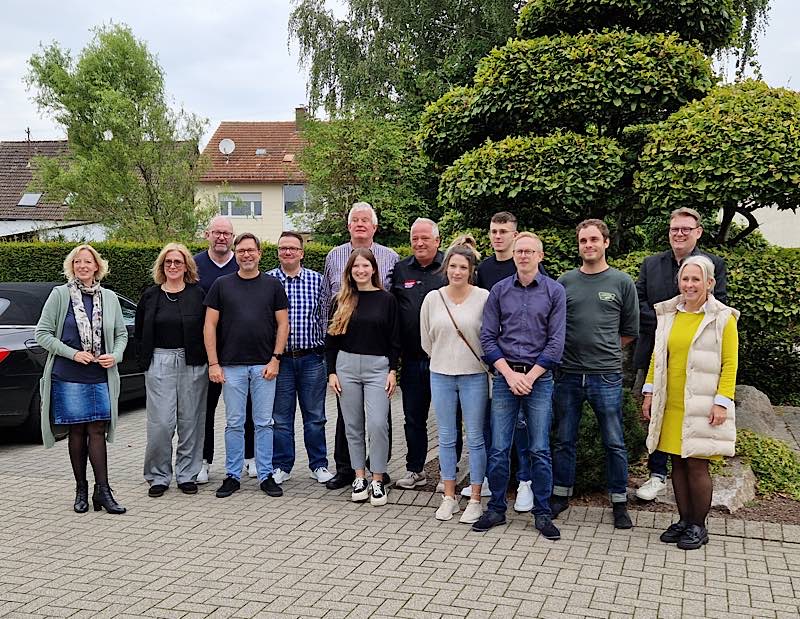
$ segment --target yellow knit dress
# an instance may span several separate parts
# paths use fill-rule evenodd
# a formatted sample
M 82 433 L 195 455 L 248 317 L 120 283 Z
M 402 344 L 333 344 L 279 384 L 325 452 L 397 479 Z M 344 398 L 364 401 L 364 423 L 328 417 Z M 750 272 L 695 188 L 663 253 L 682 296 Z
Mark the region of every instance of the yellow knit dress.
M 659 439 L 658 450 L 665 453 L 681 455 L 687 361 L 690 345 L 704 316 L 703 312 L 695 313 L 677 311 L 668 339 L 667 348 L 667 385 L 665 410 Z M 734 400 L 738 357 L 738 334 L 735 317 L 731 316 L 723 331 L 721 358 L 721 371 L 717 394 Z M 652 358 L 646 382 L 652 384 L 654 379 L 654 364 Z

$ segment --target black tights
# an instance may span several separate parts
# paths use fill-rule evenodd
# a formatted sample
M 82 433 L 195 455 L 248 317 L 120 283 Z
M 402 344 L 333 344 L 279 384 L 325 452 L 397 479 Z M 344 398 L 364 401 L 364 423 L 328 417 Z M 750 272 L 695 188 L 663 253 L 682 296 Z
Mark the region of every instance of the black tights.
M 697 458 L 682 458 L 677 455 L 672 455 L 672 480 L 675 497 L 681 520 L 686 522 L 704 527 L 706 518 L 710 509 L 713 489 L 708 460 Z
M 105 437 L 106 426 L 107 422 L 103 421 L 80 423 L 70 425 L 68 443 L 70 458 L 74 475 L 76 482 L 87 482 L 87 458 L 91 463 L 96 484 L 108 485 L 107 468 L 107 457 Z

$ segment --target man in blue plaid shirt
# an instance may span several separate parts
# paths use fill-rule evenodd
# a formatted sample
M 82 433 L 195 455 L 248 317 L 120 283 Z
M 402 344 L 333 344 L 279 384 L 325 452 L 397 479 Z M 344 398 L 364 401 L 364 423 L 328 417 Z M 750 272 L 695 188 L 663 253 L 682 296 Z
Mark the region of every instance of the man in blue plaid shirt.
M 278 241 L 278 256 L 280 267 L 266 273 L 281 280 L 288 298 L 290 332 L 288 344 L 283 356 L 277 381 L 273 413 L 274 426 L 273 453 L 273 478 L 279 485 L 290 478 L 295 459 L 294 424 L 297 401 L 299 400 L 303 422 L 304 440 L 312 477 L 320 483 L 328 482 L 333 476 L 327 469 L 328 464 L 325 431 L 325 401 L 327 382 L 324 359 L 324 335 L 325 329 L 322 299 L 322 274 L 303 267 L 304 238 L 296 232 L 284 231 Z

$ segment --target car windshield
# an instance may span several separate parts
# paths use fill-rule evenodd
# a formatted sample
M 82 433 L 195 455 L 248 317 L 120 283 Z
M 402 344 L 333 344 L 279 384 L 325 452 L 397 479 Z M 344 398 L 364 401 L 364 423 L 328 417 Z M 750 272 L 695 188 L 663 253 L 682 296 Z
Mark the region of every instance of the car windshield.
M 39 296 L 16 290 L 0 289 L 0 326 L 19 325 L 35 325 L 40 317 L 43 305 L 43 299 Z

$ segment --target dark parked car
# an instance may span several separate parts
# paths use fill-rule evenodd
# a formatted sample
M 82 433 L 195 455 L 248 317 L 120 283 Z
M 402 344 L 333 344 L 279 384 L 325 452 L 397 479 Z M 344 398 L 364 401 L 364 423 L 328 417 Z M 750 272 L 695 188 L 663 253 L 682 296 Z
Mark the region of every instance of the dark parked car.
M 13 433 L 23 432 L 29 438 L 41 440 L 39 384 L 47 356 L 46 351 L 37 344 L 34 338 L 34 331 L 44 304 L 53 288 L 60 283 L 12 282 L 0 284 L 0 434 L 7 436 L 8 428 L 14 428 Z M 119 367 L 121 382 L 120 403 L 143 398 L 145 394 L 143 373 L 138 366 L 135 353 L 133 333 L 136 304 L 124 297 L 118 296 L 129 337 L 123 360 Z

